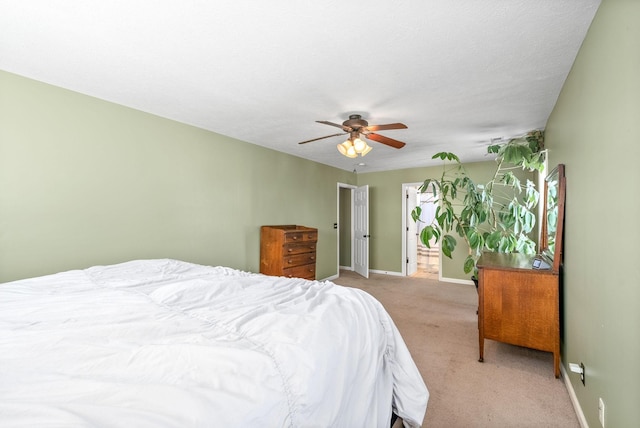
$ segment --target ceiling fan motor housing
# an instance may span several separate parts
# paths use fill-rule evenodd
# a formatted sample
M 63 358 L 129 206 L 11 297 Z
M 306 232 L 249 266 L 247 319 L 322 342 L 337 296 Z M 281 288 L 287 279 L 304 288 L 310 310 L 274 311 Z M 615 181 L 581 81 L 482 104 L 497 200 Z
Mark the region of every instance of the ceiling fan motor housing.
M 358 130 L 358 129 L 367 127 L 368 126 L 368 122 L 367 121 L 362 119 L 361 115 L 355 114 L 349 116 L 349 119 L 343 122 L 343 126 L 354 130 Z

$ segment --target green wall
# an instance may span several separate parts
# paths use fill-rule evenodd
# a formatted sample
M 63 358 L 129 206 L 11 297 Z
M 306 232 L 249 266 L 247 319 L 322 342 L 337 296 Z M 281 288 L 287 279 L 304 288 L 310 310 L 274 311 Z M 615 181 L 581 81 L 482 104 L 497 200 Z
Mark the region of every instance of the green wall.
M 259 226 L 265 224 L 300 224 L 319 228 L 318 261 L 318 279 L 335 275 L 337 239 L 333 224 L 337 222 L 336 182 L 354 183 L 355 174 L 246 143 L 193 127 L 0 71 L 0 282 L 93 265 L 113 263 L 138 258 L 176 258 L 193 262 L 227 266 L 252 271 L 259 270 Z
M 631 427 L 640 424 L 640 271 L 638 264 L 640 201 L 638 196 L 640 147 L 637 124 L 640 117 L 640 2 L 633 0 L 603 0 L 560 95 L 546 128 L 546 144 L 550 151 L 550 164 L 565 163 L 567 179 L 565 246 L 563 362 L 584 362 L 586 369 L 586 385 L 582 385 L 577 375 L 568 374 L 589 426 L 598 428 L 598 398 L 602 397 L 605 403 L 606 427 Z

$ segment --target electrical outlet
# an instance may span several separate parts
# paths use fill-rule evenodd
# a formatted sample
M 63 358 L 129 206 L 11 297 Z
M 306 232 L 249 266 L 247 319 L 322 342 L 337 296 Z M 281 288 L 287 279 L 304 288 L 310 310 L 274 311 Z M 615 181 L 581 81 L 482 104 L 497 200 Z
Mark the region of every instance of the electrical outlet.
M 604 402 L 602 398 L 599 398 L 598 403 L 598 409 L 599 419 L 600 423 L 603 428 L 605 427 L 605 406 Z
M 569 363 L 570 370 L 574 373 L 578 373 L 580 375 L 580 379 L 584 387 L 585 385 L 585 367 L 582 361 L 579 365 L 575 363 Z

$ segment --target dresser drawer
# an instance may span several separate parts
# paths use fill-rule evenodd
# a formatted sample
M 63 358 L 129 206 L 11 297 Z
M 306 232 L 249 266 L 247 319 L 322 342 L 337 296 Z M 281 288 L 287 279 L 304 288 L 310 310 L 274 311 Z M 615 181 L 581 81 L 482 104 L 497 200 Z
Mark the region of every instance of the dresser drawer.
M 289 255 L 314 252 L 316 251 L 316 242 L 310 242 L 306 243 L 302 243 L 286 244 L 282 247 L 283 249 L 283 256 L 285 257 Z
M 298 231 L 288 231 L 285 235 L 285 243 L 302 242 L 317 242 L 317 230 L 300 230 Z
M 314 264 L 310 264 L 294 267 L 283 269 L 283 276 L 288 277 L 295 277 L 299 278 L 315 280 L 315 262 Z
M 316 260 L 315 252 L 311 252 L 309 253 L 305 253 L 290 255 L 285 255 L 283 262 L 283 268 L 293 267 L 312 263 L 315 264 Z

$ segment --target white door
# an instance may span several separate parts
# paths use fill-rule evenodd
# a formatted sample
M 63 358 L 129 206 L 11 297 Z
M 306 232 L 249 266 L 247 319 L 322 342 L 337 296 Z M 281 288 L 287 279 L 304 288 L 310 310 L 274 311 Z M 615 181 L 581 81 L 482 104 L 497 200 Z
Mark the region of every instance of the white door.
M 369 189 L 367 185 L 356 188 L 354 194 L 354 268 L 357 273 L 366 278 L 369 276 L 369 206 L 368 201 Z
M 418 198 L 419 192 L 417 187 L 408 187 L 405 194 L 406 214 L 406 275 L 409 276 L 417 272 L 417 261 L 418 231 L 418 225 L 412 218 L 411 214 L 418 204 Z

